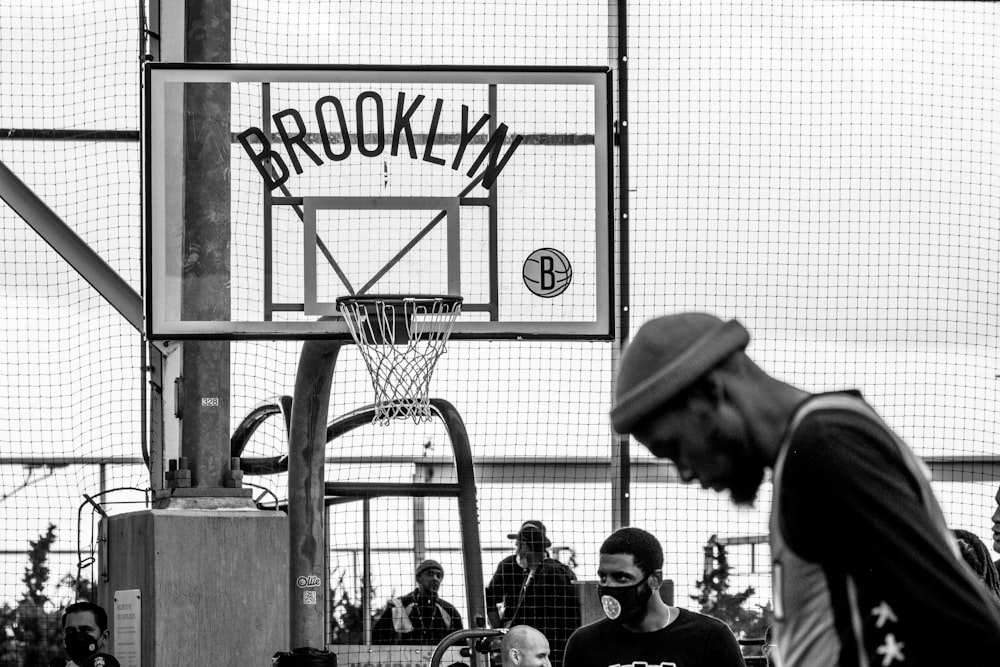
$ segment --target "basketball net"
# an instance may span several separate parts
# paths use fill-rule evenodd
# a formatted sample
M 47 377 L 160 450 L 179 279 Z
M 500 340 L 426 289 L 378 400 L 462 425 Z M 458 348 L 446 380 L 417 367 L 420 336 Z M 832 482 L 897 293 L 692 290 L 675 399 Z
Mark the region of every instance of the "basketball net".
M 360 351 L 370 374 L 375 393 L 375 413 L 373 421 L 385 425 L 396 419 L 412 418 L 415 423 L 429 422 L 433 416 L 429 401 L 429 384 L 436 363 L 445 350 L 447 341 L 461 309 L 462 296 L 386 296 L 364 295 L 337 298 L 337 304 Z

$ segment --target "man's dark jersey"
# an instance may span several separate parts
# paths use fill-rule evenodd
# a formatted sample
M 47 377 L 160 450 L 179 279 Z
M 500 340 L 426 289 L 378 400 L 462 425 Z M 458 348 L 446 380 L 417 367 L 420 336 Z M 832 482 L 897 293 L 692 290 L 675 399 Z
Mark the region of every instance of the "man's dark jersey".
M 927 468 L 855 392 L 814 396 L 798 407 L 775 466 L 771 523 L 773 592 L 782 667 L 900 667 L 958 665 L 969 667 L 1000 664 L 1000 612 L 962 561 L 931 489 Z
M 570 638 L 566 650 L 565 667 L 742 667 L 744 663 L 737 641 L 728 626 L 716 619 L 679 608 L 679 616 L 665 628 L 653 632 L 639 633 L 627 630 L 618 623 L 604 619 L 578 629 Z

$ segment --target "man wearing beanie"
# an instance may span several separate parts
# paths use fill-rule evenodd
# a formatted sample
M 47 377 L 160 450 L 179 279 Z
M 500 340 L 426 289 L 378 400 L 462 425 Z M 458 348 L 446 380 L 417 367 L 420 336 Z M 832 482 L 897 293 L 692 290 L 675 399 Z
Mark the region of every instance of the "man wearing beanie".
M 444 576 L 443 568 L 438 561 L 429 559 L 421 562 L 414 571 L 418 587 L 409 594 L 391 600 L 372 628 L 372 639 L 374 644 L 436 645 L 449 634 L 462 628 L 462 622 L 458 610 L 451 604 L 437 596 Z
M 966 667 L 994 665 L 1000 652 L 1000 611 L 962 562 L 929 483 L 927 468 L 856 391 L 811 394 L 768 375 L 744 353 L 751 337 L 741 324 L 701 313 L 685 313 L 652 319 L 643 325 L 622 354 L 611 421 L 618 433 L 631 434 L 655 456 L 673 461 L 683 482 L 699 481 L 702 487 L 728 491 L 736 504 L 752 504 L 768 468 L 773 480 L 770 532 L 773 586 L 778 649 L 783 667 L 962 665 Z

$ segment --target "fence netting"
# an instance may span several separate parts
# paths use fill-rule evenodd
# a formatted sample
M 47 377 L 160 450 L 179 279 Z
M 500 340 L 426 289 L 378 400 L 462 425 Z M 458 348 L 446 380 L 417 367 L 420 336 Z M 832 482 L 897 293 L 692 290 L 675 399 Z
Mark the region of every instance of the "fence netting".
M 615 243 L 620 307 L 628 306 L 618 337 L 654 315 L 692 309 L 740 319 L 752 333 L 751 354 L 768 372 L 811 391 L 856 387 L 931 466 L 940 500 L 953 527 L 971 530 L 990 545 L 996 478 L 997 333 L 1000 241 L 999 81 L 1000 8 L 991 3 L 819 1 L 639 2 L 603 2 L 232 1 L 232 51 L 235 63 L 610 67 L 614 74 L 616 124 L 620 87 L 628 86 L 627 154 L 614 147 L 614 219 L 628 200 L 628 244 Z M 766 483 L 754 508 L 736 509 L 724 495 L 680 484 L 670 465 L 658 464 L 634 442 L 627 488 L 614 484 L 616 441 L 606 419 L 613 393 L 618 340 L 453 340 L 434 373 L 430 394 L 454 404 L 467 426 L 477 474 L 482 573 L 487 583 L 514 548 L 510 535 L 529 519 L 545 524 L 550 552 L 583 582 L 595 582 L 600 544 L 619 521 L 613 508 L 628 506 L 628 520 L 662 540 L 675 605 L 725 615 L 723 602 L 752 588 L 739 613 L 724 618 L 741 637 L 761 637 L 769 621 L 770 565 L 766 531 L 771 492 Z M 2 205 L 4 248 L 0 369 L 0 599 L 4 621 L 0 665 L 40 664 L 58 651 L 58 609 L 93 592 L 99 515 L 148 507 L 148 378 L 143 338 L 12 210 Z M 139 144 L 142 26 L 139 3 L 4 3 L 0 13 L 0 159 L 139 292 L 142 288 L 142 163 Z M 345 498 L 328 508 L 329 642 L 361 645 L 390 600 L 414 590 L 416 564 L 434 558 L 445 570 L 441 592 L 470 627 L 457 504 L 455 498 Z M 452 446 L 440 423 L 362 427 L 331 442 L 325 476 L 340 483 L 453 481 Z M 292 394 L 301 341 L 237 341 L 231 345 L 231 428 L 260 406 Z M 348 345 L 336 365 L 331 419 L 370 403 L 374 394 L 362 358 Z M 277 410 L 247 441 L 244 457 L 279 456 L 287 450 L 286 428 Z M 288 478 L 280 473 L 245 477 L 263 507 L 286 502 Z M 627 54 L 617 47 L 624 28 Z

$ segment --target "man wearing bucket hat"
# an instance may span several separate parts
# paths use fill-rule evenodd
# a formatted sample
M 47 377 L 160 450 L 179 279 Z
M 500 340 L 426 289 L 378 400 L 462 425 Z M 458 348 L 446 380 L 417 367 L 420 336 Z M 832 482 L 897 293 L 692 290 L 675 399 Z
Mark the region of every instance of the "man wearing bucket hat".
M 600 599 L 606 618 L 580 628 L 571 636 L 566 649 L 566 664 L 575 667 L 606 667 L 610 665 L 682 665 L 686 667 L 744 667 L 744 662 L 736 638 L 728 626 L 721 621 L 698 613 L 667 605 L 659 593 L 663 577 L 663 552 L 659 541 L 651 534 L 638 528 L 626 527 L 612 533 L 601 546 L 598 574 Z
M 415 573 L 417 588 L 409 594 L 391 600 L 372 628 L 373 644 L 435 645 L 454 631 L 462 629 L 462 622 L 458 611 L 453 605 L 437 596 L 445 571 L 437 560 L 427 559 L 418 564 Z
M 744 353 L 751 337 L 739 322 L 701 313 L 685 313 L 652 319 L 643 325 L 622 354 L 611 421 L 618 433 L 631 434 L 657 457 L 672 459 L 683 482 L 699 481 L 702 487 L 728 491 L 737 504 L 752 504 L 768 468 L 772 471 L 771 556 L 778 649 L 783 667 L 817 667 L 864 664 L 904 667 L 908 665 L 994 665 L 1000 652 L 1000 612 L 964 565 L 929 484 L 928 469 L 855 391 L 811 394 L 768 375 Z
M 515 542 L 516 553 L 501 560 L 486 590 L 487 613 L 492 627 L 512 627 L 516 625 L 528 625 L 541 632 L 548 639 L 551 651 L 550 660 L 553 667 L 561 667 L 566 642 L 571 634 L 581 623 L 579 600 L 574 586 L 575 576 L 571 569 L 559 561 L 550 557 L 547 550 L 551 545 L 545 526 L 540 520 L 530 520 L 524 522 L 516 532 L 507 536 Z M 497 606 L 503 605 L 502 617 Z

